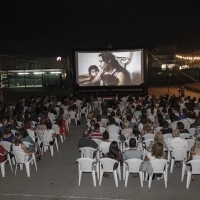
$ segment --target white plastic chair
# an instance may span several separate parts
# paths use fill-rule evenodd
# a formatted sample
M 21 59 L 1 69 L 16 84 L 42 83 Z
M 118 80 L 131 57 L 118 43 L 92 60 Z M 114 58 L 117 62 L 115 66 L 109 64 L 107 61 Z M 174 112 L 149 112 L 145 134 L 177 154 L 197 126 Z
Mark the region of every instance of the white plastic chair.
M 23 141 L 23 143 L 26 147 L 27 148 L 29 149 L 29 146 L 34 146 L 34 144 L 29 143 L 31 142 Z
M 100 127 L 100 132 L 103 133 L 105 132 L 106 128 L 102 127 Z
M 53 126 L 52 124 L 52 128 L 56 134 L 57 135 L 61 136 L 60 137 L 61 142 L 63 143 L 63 137 L 60 133 L 60 129 L 58 125 L 54 124 Z
M 154 139 L 155 135 L 153 134 L 146 134 L 142 136 L 144 139 L 145 140 L 150 139 Z
M 191 164 L 191 172 L 190 170 L 188 171 L 187 172 L 187 177 L 186 188 L 189 189 L 189 187 L 192 173 L 193 174 L 200 174 L 200 160 L 192 160 L 186 163 Z M 183 162 L 182 176 L 182 180 L 181 180 L 182 182 L 184 178 L 184 174 L 186 166 L 185 162 Z
M 167 133 L 163 135 L 164 139 L 165 140 L 170 138 L 174 138 L 173 137 L 172 133 Z
M 15 136 L 16 133 L 20 133 L 18 131 L 14 130 L 11 129 L 11 133 Z
M 125 171 L 125 187 L 127 187 L 128 179 L 130 173 L 139 173 L 140 177 L 141 187 L 143 187 L 143 175 L 144 177 L 143 173 L 145 173 L 141 170 L 140 169 L 141 164 L 143 161 L 144 160 L 133 158 L 135 159 L 131 159 L 125 160 L 125 162 L 123 164 L 123 171 Z
M 181 122 L 184 124 L 184 128 L 187 129 L 191 128 L 190 127 L 190 124 L 188 120 L 187 119 L 183 119 L 178 121 Z
M 43 134 L 43 131 L 37 130 L 38 135 L 40 140 L 43 144 L 43 146 L 41 150 L 43 155 L 43 152 L 47 152 L 45 151 L 49 148 L 48 147 L 50 148 L 51 156 L 55 155 L 54 154 L 54 152 L 53 147 L 55 143 L 57 150 L 58 154 L 59 152 L 57 139 L 55 136 L 54 140 L 54 144 L 52 145 L 48 144 L 50 143 L 48 142 L 45 134 Z
M 88 147 L 83 147 L 79 149 L 81 153 L 81 157 L 92 158 L 93 159 L 94 152 L 98 151 L 94 148 Z
M 189 128 L 188 130 L 190 134 L 191 137 L 193 137 L 195 133 L 195 128 Z
M 113 133 L 115 134 L 119 134 L 120 130 L 120 127 L 112 124 L 112 125 L 107 126 L 107 128 L 106 128 L 109 134 L 109 135 Z M 109 137 L 111 138 L 110 135 Z
M 0 144 L 0 146 L 1 144 L 8 153 L 7 155 L 7 159 L 9 162 L 9 166 L 10 164 L 11 171 L 13 171 L 12 166 L 11 157 L 10 159 L 10 154 L 9 154 L 11 151 L 11 147 L 12 143 L 5 141 L 1 141 Z M 13 164 L 15 164 L 15 161 L 13 156 L 12 162 L 13 160 Z
M 167 188 L 167 180 L 168 172 L 167 174 L 168 168 L 167 160 L 165 159 L 155 159 L 148 162 L 152 163 L 151 164 L 153 169 L 153 171 L 152 175 L 149 176 L 149 181 L 148 185 L 149 189 L 151 187 L 152 179 L 154 173 L 160 173 L 160 174 L 162 173 L 164 177 L 165 188 Z
M 185 148 L 177 148 L 172 150 L 171 165 L 170 171 L 171 173 L 173 172 L 174 162 L 177 161 L 182 161 L 180 162 L 184 161 L 185 157 L 186 159 L 187 149 Z
M 180 138 L 185 139 L 189 139 L 190 138 L 190 134 L 188 133 L 181 133 L 180 136 Z
M 110 139 L 114 140 L 119 139 L 119 134 L 115 133 L 109 133 L 109 139 Z
M 81 115 L 84 114 L 86 119 L 87 119 L 87 111 L 86 107 L 83 107 L 81 110 Z
M 164 148 L 164 152 L 167 152 L 167 159 L 169 163 L 171 158 L 170 155 L 171 150 L 167 147 L 169 146 L 167 146 L 170 138 L 166 138 L 168 139 L 164 139 L 164 145 L 165 143 Z
M 79 149 L 81 153 L 81 158 L 89 158 L 94 160 L 92 161 L 96 163 L 96 170 L 98 179 L 99 181 L 99 165 L 98 160 L 99 158 L 97 150 L 93 148 L 89 147 L 83 147 Z M 94 156 L 95 154 L 96 151 L 96 156 Z
M 173 121 L 175 122 L 171 122 L 170 126 L 174 131 L 177 127 L 177 125 L 178 121 Z
M 100 175 L 99 186 L 101 186 L 103 174 L 105 172 L 111 172 L 113 173 L 116 186 L 117 188 L 118 186 L 117 171 L 118 167 L 117 169 L 113 169 L 113 168 L 115 164 L 115 163 L 119 163 L 115 160 L 110 158 L 101 158 L 100 160 L 99 158 L 100 166 Z
M 154 115 L 149 115 L 147 116 L 148 118 L 149 119 L 153 122 L 155 118 Z
M 5 163 L 6 163 L 8 159 L 6 159 L 6 160 L 0 163 L 1 170 L 2 176 L 3 177 L 5 177 Z M 0 153 L 1 156 L 5 156 L 4 155 Z
M 191 149 L 194 145 L 195 140 L 193 139 L 188 139 L 186 140 L 188 145 L 189 157 L 190 155 L 190 151 Z
M 27 176 L 30 177 L 30 162 L 32 162 L 33 161 L 35 165 L 36 170 L 37 172 L 37 166 L 34 153 L 32 155 L 28 161 L 25 159 L 27 155 L 28 157 L 29 155 L 23 152 L 17 151 L 12 151 L 12 152 L 14 155 L 16 160 L 15 175 L 16 175 L 17 168 L 18 164 L 24 164 L 26 168 Z
M 77 113 L 74 111 L 69 111 L 69 124 L 71 124 L 71 120 L 75 120 L 75 124 L 77 125 L 77 119 L 78 113 Z
M 108 120 L 103 118 L 102 118 L 101 120 L 105 125 L 106 127 Z
M 80 185 L 82 174 L 84 172 L 88 172 L 86 173 L 91 172 L 92 174 L 92 175 L 94 187 L 96 186 L 95 167 L 96 169 L 94 162 L 94 160 L 90 158 L 87 158 L 83 157 L 85 158 L 80 158 L 75 161 L 78 162 L 79 179 L 78 183 L 79 187 Z
M 198 115 L 199 117 L 200 110 L 196 110 L 196 108 L 194 111 L 197 117 Z
M 110 144 L 111 142 L 104 142 L 102 141 L 102 143 L 100 143 L 99 152 L 100 152 L 100 157 L 103 157 L 103 155 L 102 154 L 104 153 L 104 155 L 109 152 L 109 147 L 110 147 Z M 106 143 L 106 145 L 105 144 L 104 145 L 102 145 L 102 143 Z M 102 147 L 103 146 L 103 147 Z
M 154 139 L 147 139 L 142 142 L 145 143 L 146 147 L 146 148 L 151 144 L 149 143 L 154 142 Z M 146 157 L 147 151 L 144 147 L 143 150 L 143 159 Z
M 22 122 L 18 121 L 17 122 L 17 126 L 18 128 L 22 128 Z
M 27 129 L 27 131 L 29 135 L 33 141 L 34 143 L 35 141 L 35 132 L 33 130 L 29 129 Z
M 36 128 L 38 123 L 34 121 L 30 121 L 33 123 L 34 128 Z

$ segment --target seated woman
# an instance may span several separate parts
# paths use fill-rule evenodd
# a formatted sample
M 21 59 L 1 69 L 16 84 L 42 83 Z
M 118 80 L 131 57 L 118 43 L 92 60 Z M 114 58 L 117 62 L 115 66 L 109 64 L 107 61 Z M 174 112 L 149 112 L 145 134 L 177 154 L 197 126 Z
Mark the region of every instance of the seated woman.
M 32 153 L 36 153 L 33 151 L 28 150 L 24 144 L 23 145 L 22 135 L 18 133 L 15 134 L 14 142 L 11 147 L 12 151 L 18 151 L 23 152 L 29 155 L 25 155 L 25 161 L 28 161 L 31 156 Z
M 56 123 L 59 127 L 60 129 L 60 133 L 62 136 L 66 136 L 67 134 L 67 129 L 65 121 L 63 118 L 63 114 L 60 114 L 56 119 Z
M 109 148 L 109 152 L 105 154 L 105 157 L 112 158 L 110 159 L 115 159 L 116 161 L 122 163 L 123 159 L 122 158 L 122 154 L 118 146 L 118 143 L 116 141 L 112 141 Z M 103 176 L 107 178 L 109 178 L 109 174 L 108 173 L 104 173 L 104 174 Z M 119 164 L 114 165 L 114 169 L 115 169 L 119 166 L 118 165 Z
M 154 134 L 153 129 L 152 129 L 150 124 L 146 123 L 148 124 L 144 124 L 143 127 L 142 131 L 141 132 L 141 136 L 145 135 L 146 134 Z
M 124 123 L 124 128 L 121 132 L 121 135 L 129 134 L 133 132 L 133 128 L 130 126 L 130 122 L 127 120 L 125 120 Z
M 52 146 L 53 145 L 55 141 L 56 133 L 55 134 L 53 128 L 52 130 L 52 125 L 50 122 L 46 124 L 47 130 L 44 131 L 44 135 L 48 143 Z
M 35 143 L 34 142 L 29 135 L 26 129 L 25 129 L 21 131 L 22 136 L 22 140 L 28 142 L 32 144 L 28 146 L 30 147 L 28 149 L 31 151 L 35 151 Z
M 3 141 L 7 141 L 8 142 L 13 143 L 14 139 L 14 136 L 11 132 L 11 130 L 9 126 L 6 126 L 5 131 L 3 135 L 3 139 L 2 137 Z
M 148 147 L 146 147 L 146 150 L 149 152 L 151 152 L 151 150 L 155 142 L 159 142 L 163 144 L 164 146 L 164 139 L 163 135 L 161 131 L 158 131 L 155 135 L 154 140 L 152 143 L 151 141 Z
M 190 153 L 190 157 L 186 160 L 186 164 L 191 160 L 199 160 L 200 158 L 200 137 L 197 137 L 195 141 L 194 146 L 191 148 Z M 189 164 L 186 169 L 187 171 L 191 170 L 191 166 Z M 193 173 L 191 177 L 192 179 L 193 182 L 195 180 L 195 176 Z M 187 172 L 184 174 L 187 175 Z
M 164 149 L 163 145 L 164 147 L 163 143 L 159 142 L 155 142 L 153 146 L 152 145 L 152 149 L 151 152 L 148 152 L 145 158 L 145 161 L 147 161 L 143 166 L 143 171 L 147 171 L 150 176 L 152 173 L 152 166 L 147 162 L 155 159 L 160 159 L 164 157 Z M 162 178 L 162 174 L 156 174 L 157 178 L 157 180 L 160 180 Z
M 38 126 L 38 130 L 46 130 L 47 128 L 45 122 L 45 118 L 43 116 L 40 120 L 40 124 Z
M 109 140 L 109 134 L 106 130 L 103 134 L 103 138 L 101 143 L 100 141 L 99 149 L 103 157 L 104 155 L 105 157 L 105 154 L 109 152 L 109 148 L 111 143 Z
M 99 114 L 97 117 L 97 123 L 99 123 L 100 127 L 105 127 L 105 125 L 101 120 L 101 116 Z

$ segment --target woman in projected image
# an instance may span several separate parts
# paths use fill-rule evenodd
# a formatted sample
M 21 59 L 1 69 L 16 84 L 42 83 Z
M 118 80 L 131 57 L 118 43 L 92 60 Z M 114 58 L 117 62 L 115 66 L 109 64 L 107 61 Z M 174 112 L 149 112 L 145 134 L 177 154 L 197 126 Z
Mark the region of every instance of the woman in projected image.
M 127 70 L 121 66 L 115 58 L 115 56 L 110 52 L 102 52 L 99 56 L 100 68 L 102 69 L 90 83 L 90 85 L 95 85 L 100 82 L 100 85 L 103 85 L 103 83 L 102 79 L 104 75 L 111 75 L 117 78 L 118 79 L 118 83 L 115 85 L 131 85 L 131 81 L 130 76 Z

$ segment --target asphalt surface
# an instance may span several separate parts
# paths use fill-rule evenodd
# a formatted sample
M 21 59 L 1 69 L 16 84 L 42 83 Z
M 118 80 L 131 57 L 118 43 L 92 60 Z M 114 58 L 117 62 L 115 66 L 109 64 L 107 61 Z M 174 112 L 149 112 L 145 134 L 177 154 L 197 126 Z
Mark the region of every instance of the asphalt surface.
M 200 184 L 200 176 L 196 176 L 195 181 L 190 183 L 190 188 L 186 190 L 186 176 L 183 182 L 181 182 L 181 168 L 174 168 L 173 173 L 168 173 L 168 187 L 164 188 L 164 180 L 153 180 L 151 188 L 148 188 L 148 181 L 143 182 L 145 187 L 141 188 L 139 178 L 133 178 L 131 174 L 128 181 L 128 185 L 126 188 L 124 181 L 119 181 L 119 187 L 115 186 L 113 175 L 110 175 L 110 178 L 103 178 L 101 187 L 99 186 L 97 180 L 97 186 L 94 188 L 91 174 L 82 174 L 81 186 L 78 186 L 78 167 L 75 160 L 80 157 L 80 154 L 77 147 L 78 140 L 82 137 L 82 133 L 86 126 L 85 118 L 81 118 L 81 125 L 72 124 L 66 139 L 63 144 L 59 139 L 59 154 L 54 146 L 54 156 L 52 157 L 49 150 L 42 156 L 42 160 L 37 163 L 38 170 L 36 173 L 34 165 L 30 165 L 30 172 L 31 174 L 29 178 L 27 177 L 25 167 L 22 171 L 18 170 L 16 176 L 10 169 L 9 165 L 5 165 L 6 174 L 4 178 L 0 177 L 0 200 L 23 200 L 27 199 L 34 200 L 61 200 L 68 199 L 109 200 L 113 199 L 118 200 L 139 200 L 156 199 L 169 200 L 174 199 L 191 200 L 195 200 L 199 199 L 200 192 L 199 188 Z M 150 88 L 149 91 L 150 94 L 160 95 L 159 92 L 166 92 L 165 88 Z M 4 95 L 5 99 L 11 96 L 15 96 L 14 93 L 7 96 L 7 91 Z M 26 96 L 22 91 L 20 96 Z M 39 93 L 32 92 L 31 94 L 34 95 Z M 193 93 L 196 97 L 199 93 Z

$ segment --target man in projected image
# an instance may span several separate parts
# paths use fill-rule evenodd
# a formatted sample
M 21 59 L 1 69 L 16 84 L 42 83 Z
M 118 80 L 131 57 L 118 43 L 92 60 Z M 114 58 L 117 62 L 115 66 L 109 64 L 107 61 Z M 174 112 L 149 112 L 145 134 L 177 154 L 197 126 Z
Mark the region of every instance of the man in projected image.
M 126 69 L 121 66 L 115 58 L 115 56 L 110 52 L 102 52 L 99 56 L 100 68 L 102 69 L 90 83 L 90 85 L 95 85 L 100 82 L 100 85 L 103 85 L 103 83 L 102 79 L 104 75 L 111 75 L 117 78 L 118 80 L 117 84 L 115 85 L 131 85 L 131 81 L 129 73 Z
M 88 70 L 90 77 L 90 82 L 94 79 L 99 72 L 99 70 L 97 66 L 95 65 L 91 65 L 88 69 Z

